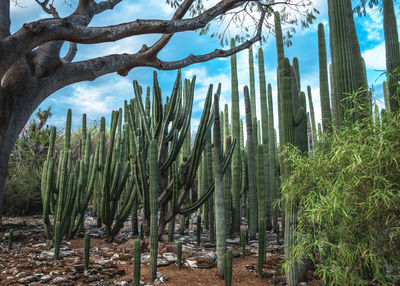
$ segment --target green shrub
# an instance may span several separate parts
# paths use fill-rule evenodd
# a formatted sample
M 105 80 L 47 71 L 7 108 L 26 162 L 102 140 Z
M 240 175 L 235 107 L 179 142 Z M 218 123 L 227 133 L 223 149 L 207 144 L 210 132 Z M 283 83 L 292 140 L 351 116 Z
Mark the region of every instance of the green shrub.
M 307 157 L 299 155 L 298 149 L 288 147 L 283 153 L 287 163 L 293 164 L 293 172 L 291 177 L 283 183 L 283 201 L 290 196 L 299 207 L 299 219 L 296 232 L 297 246 L 292 250 L 299 261 L 305 254 L 315 263 L 316 273 L 329 285 L 393 285 L 399 275 L 400 247 L 400 116 L 385 115 L 382 126 L 370 118 L 361 123 L 333 131 L 333 134 L 323 137 L 317 149 Z M 287 261 L 284 266 L 286 267 L 293 262 Z

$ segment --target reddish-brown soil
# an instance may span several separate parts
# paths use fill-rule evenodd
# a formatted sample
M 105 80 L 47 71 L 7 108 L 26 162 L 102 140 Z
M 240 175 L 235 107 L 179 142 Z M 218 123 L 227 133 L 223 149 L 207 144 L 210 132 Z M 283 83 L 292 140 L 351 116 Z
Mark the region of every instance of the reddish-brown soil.
M 23 224 L 21 218 L 6 219 L 0 230 L 0 285 L 14 285 L 21 284 L 17 282 L 21 277 L 17 277 L 18 273 L 26 272 L 25 276 L 40 272 L 44 275 L 50 274 L 55 277 L 61 276 L 69 279 L 74 282 L 62 282 L 57 285 L 109 285 L 116 281 L 132 281 L 133 274 L 132 255 L 124 251 L 124 245 L 118 242 L 108 243 L 103 240 L 95 238 L 91 239 L 91 245 L 92 251 L 96 246 L 99 250 L 106 245 L 112 254 L 100 252 L 91 253 L 89 274 L 84 274 L 82 270 L 83 260 L 83 241 L 81 237 L 70 240 L 64 240 L 70 242 L 68 248 L 74 251 L 73 255 L 56 262 L 50 258 L 41 265 L 37 265 L 37 258 L 42 251 L 48 251 L 52 248 L 45 239 L 43 234 L 37 231 L 30 231 L 41 224 L 41 220 L 26 218 Z M 281 272 L 282 250 L 270 254 L 264 267 L 264 277 L 260 278 L 256 274 L 257 256 L 248 254 L 243 258 L 239 257 L 233 259 L 233 272 L 232 285 L 284 285 L 284 277 Z M 178 269 L 177 265 L 171 264 L 165 267 L 159 267 L 157 271 L 169 277 L 168 281 L 160 284 L 167 286 L 172 285 L 176 286 L 201 285 L 225 285 L 223 280 L 218 277 L 216 267 L 209 269 Z M 8 251 L 6 235 L 11 227 L 17 234 L 14 240 L 14 248 Z M 148 278 L 148 265 L 141 264 L 141 281 L 151 284 Z M 113 260 L 109 264 L 101 265 L 94 263 L 98 259 Z M 319 280 L 309 281 L 307 285 L 322 285 Z M 100 274 L 104 282 L 97 284 Z M 24 285 L 40 285 L 38 281 Z M 117 258 L 111 259 L 114 254 L 118 254 Z M 237 253 L 241 250 L 235 246 Z M 311 272 L 308 277 L 313 280 Z M 23 233 L 31 233 L 27 237 Z M 211 249 L 207 251 L 216 251 Z

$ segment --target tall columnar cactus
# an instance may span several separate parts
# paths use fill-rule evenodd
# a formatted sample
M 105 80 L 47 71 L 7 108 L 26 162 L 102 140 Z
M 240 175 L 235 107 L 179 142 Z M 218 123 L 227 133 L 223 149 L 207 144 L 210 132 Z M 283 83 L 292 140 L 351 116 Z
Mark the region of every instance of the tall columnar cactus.
M 336 127 L 339 120 L 337 97 L 336 91 L 335 82 L 332 64 L 329 64 L 329 71 L 330 85 L 331 105 L 332 125 L 334 127 Z
M 254 144 L 258 145 L 258 135 L 259 135 L 257 131 L 256 104 L 255 87 L 254 64 L 253 57 L 253 51 L 252 46 L 250 46 L 249 51 L 249 71 L 250 79 L 249 77 L 250 87 L 250 96 L 251 110 L 253 118 L 252 120 L 253 128 L 253 140 Z
M 388 86 L 386 81 L 384 81 L 383 84 L 383 92 L 384 96 L 385 108 L 388 112 L 391 112 L 391 106 L 390 102 L 389 91 Z
M 257 270 L 259 277 L 262 277 L 263 273 L 263 265 L 265 261 L 266 233 L 265 229 L 266 227 L 265 218 L 263 217 L 262 219 L 261 217 L 258 223 L 260 231 L 259 232 L 258 254 L 258 261 Z
M 314 136 L 313 136 L 311 123 L 310 114 L 308 111 L 306 115 L 307 117 L 307 127 L 308 143 L 308 147 L 309 147 L 308 151 L 311 152 L 314 150 L 314 142 L 313 140 Z
M 59 246 L 62 238 L 65 234 L 69 233 L 71 237 L 74 235 L 83 221 L 85 211 L 87 207 L 92 194 L 96 170 L 98 155 L 90 154 L 91 150 L 90 146 L 91 140 L 90 135 L 85 136 L 81 142 L 85 142 L 80 152 L 83 157 L 78 159 L 74 166 L 72 158 L 71 143 L 71 122 L 72 112 L 68 109 L 64 140 L 64 150 L 61 151 L 57 167 L 56 165 L 57 159 L 54 151 L 55 139 L 55 127 L 51 128 L 50 140 L 47 158 L 43 167 L 41 191 L 43 210 L 43 216 L 45 233 L 48 239 L 53 239 L 55 245 Z M 49 217 L 52 213 L 54 217 L 54 223 L 59 223 L 57 233 L 51 224 Z M 86 130 L 86 121 L 84 115 L 83 120 L 83 130 Z
M 317 140 L 317 129 L 315 120 L 315 116 L 313 103 L 312 96 L 311 87 L 309 86 L 307 86 L 307 93 L 309 106 L 309 110 L 311 119 L 312 134 L 313 142 L 316 142 Z
M 259 244 L 264 243 L 262 246 L 265 247 L 265 233 L 266 229 L 265 218 L 266 216 L 265 203 L 267 195 L 264 188 L 265 184 L 265 179 L 264 181 L 265 174 L 264 170 L 263 145 L 258 145 L 257 150 L 257 188 L 258 210 L 258 221 L 263 223 L 263 228 L 260 228 L 261 223 L 258 228 L 259 238 Z
M 232 271 L 233 257 L 232 250 L 228 250 L 226 254 L 224 256 L 224 274 L 225 286 L 231 286 L 232 280 Z
M 157 147 L 157 140 L 152 139 L 150 143 L 149 154 L 149 167 L 150 201 L 150 262 L 149 275 L 151 280 L 153 281 L 156 279 L 157 269 L 157 259 L 158 239 L 157 224 L 158 222 L 157 218 L 158 214 L 158 201 L 157 203 L 159 188 L 158 182 L 159 176 L 159 169 L 157 157 L 158 152 Z
M 248 87 L 246 85 L 244 88 L 244 96 L 246 115 L 247 144 L 248 160 L 248 186 L 249 184 L 248 193 L 248 200 L 250 211 L 250 215 L 248 219 L 249 230 L 249 234 L 251 239 L 255 239 L 257 231 L 257 216 L 258 212 L 257 203 L 257 192 L 256 171 L 255 152 L 254 148 L 252 132 L 252 128 L 251 109 L 249 95 Z
M 335 91 L 338 117 L 337 124 L 339 126 L 343 125 L 345 120 L 352 122 L 357 121 L 357 115 L 354 111 L 354 101 L 348 96 L 357 90 L 356 85 L 354 68 L 354 64 L 352 56 L 352 50 L 350 35 L 348 16 L 348 0 L 328 0 L 329 20 L 331 43 L 331 50 L 332 66 L 334 77 Z
M 281 108 L 281 90 L 280 86 L 281 86 L 280 82 L 281 76 L 281 69 L 280 67 L 284 58 L 284 52 L 283 37 L 282 32 L 281 21 L 279 12 L 275 12 L 274 14 L 275 34 L 276 39 L 277 59 L 277 64 L 278 62 L 277 71 L 277 76 L 278 98 L 278 113 L 279 135 L 279 142 L 283 142 L 283 133 L 282 122 L 281 113 L 282 115 Z
M 299 133 L 296 127 L 297 127 L 304 121 L 305 113 L 304 109 L 300 107 L 300 103 L 293 96 L 293 73 L 290 68 L 289 60 L 285 58 L 282 64 L 282 77 L 280 82 L 281 86 L 282 120 L 284 142 L 282 142 L 282 146 L 289 144 L 295 145 L 300 142 L 299 138 L 296 138 Z M 295 244 L 294 232 L 296 228 L 297 220 L 297 210 L 294 203 L 289 200 L 285 200 L 285 261 L 293 261 L 292 250 Z M 287 284 L 290 286 L 298 285 L 298 274 L 297 263 L 294 262 L 288 266 L 285 272 L 286 280 Z M 291 173 L 291 164 L 285 164 L 284 166 L 285 170 L 283 179 L 287 178 Z
M 134 262 L 133 281 L 133 285 L 136 286 L 140 286 L 140 273 L 141 261 L 140 244 L 140 240 L 135 240 L 134 245 Z
M 297 88 L 300 92 L 301 90 L 301 86 L 300 73 L 299 62 L 297 57 L 294 57 L 293 59 L 293 63 L 292 63 L 295 73 L 297 81 Z
M 208 164 L 207 169 L 210 171 L 207 173 L 208 179 L 208 185 L 212 185 L 214 180 L 213 159 L 211 137 L 211 131 L 207 136 L 207 140 L 208 140 L 205 152 L 205 155 L 208 157 L 207 162 Z M 209 209 L 209 220 L 210 240 L 215 243 L 215 213 L 214 206 L 215 208 L 214 199 L 214 195 L 213 195 L 208 199 Z M 215 190 L 215 185 L 214 188 Z
M 268 145 L 269 151 L 269 165 L 270 187 L 271 201 L 275 201 L 278 197 L 278 190 L 276 182 L 277 175 L 277 171 L 276 166 L 277 163 L 275 159 L 276 157 L 276 153 L 274 135 L 275 130 L 274 125 L 273 107 L 272 92 L 272 88 L 271 84 L 268 84 L 268 127 L 269 147 Z M 278 211 L 277 207 L 274 207 L 272 213 L 272 218 L 274 229 L 276 230 L 277 221 L 278 217 Z
M 225 213 L 226 235 L 231 238 L 232 232 L 232 204 L 231 183 L 231 179 L 232 181 L 231 172 L 231 168 L 230 163 L 224 173 L 224 187 L 225 209 Z M 231 137 L 227 136 L 225 142 L 226 140 L 225 150 L 229 149 L 231 145 Z
M 383 18 L 385 39 L 386 57 L 386 70 L 388 77 L 388 87 L 390 102 L 391 111 L 397 111 L 399 108 L 399 90 L 397 86 L 399 79 L 399 75 L 393 72 L 400 66 L 400 58 L 399 43 L 396 19 L 393 3 L 393 0 L 383 0 Z
M 319 72 L 320 94 L 322 120 L 323 131 L 330 133 L 332 129 L 332 117 L 330 105 L 329 94 L 328 74 L 327 69 L 327 56 L 325 38 L 324 26 L 321 22 L 318 26 L 318 42 L 319 64 Z M 311 116 L 313 117 L 313 113 Z
M 242 211 L 242 215 L 246 217 L 246 218 L 250 217 L 247 214 L 247 207 L 248 187 L 248 172 L 247 157 L 247 153 L 244 147 L 241 150 L 241 161 L 242 173 L 241 178 L 242 176 L 241 185 L 241 192 L 240 190 L 242 200 L 241 203 L 242 203 L 241 207 Z
M 219 104 L 219 97 L 216 93 L 214 96 L 214 117 L 213 140 L 213 166 L 215 187 L 215 210 L 216 242 L 218 276 L 223 277 L 224 274 L 223 257 L 226 252 L 226 230 L 224 194 L 224 189 L 222 167 L 222 150 L 220 121 Z
M 265 209 L 265 214 L 266 226 L 268 230 L 272 229 L 271 205 L 271 189 L 270 182 L 271 178 L 269 173 L 267 173 L 270 168 L 269 153 L 269 130 L 268 121 L 269 119 L 267 101 L 267 88 L 265 78 L 264 60 L 263 51 L 260 47 L 258 53 L 259 74 L 260 90 L 260 99 L 262 131 L 262 143 L 264 146 L 263 150 L 264 150 L 263 158 L 265 174 L 265 188 L 266 198 L 264 207 Z
M 240 229 L 240 193 L 241 171 L 240 148 L 235 148 L 232 158 L 232 229 L 233 233 L 239 233 Z M 240 142 L 239 101 L 238 83 L 237 72 L 237 63 L 236 54 L 231 56 L 231 68 L 232 104 L 231 109 L 232 139 Z M 231 47 L 234 48 L 235 44 L 234 38 L 231 41 Z

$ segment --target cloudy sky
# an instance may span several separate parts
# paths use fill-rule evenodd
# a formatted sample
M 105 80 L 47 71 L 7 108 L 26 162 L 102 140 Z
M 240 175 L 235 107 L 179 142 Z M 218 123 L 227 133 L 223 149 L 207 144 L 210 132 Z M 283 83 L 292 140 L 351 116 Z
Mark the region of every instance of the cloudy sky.
M 71 108 L 73 112 L 73 126 L 78 126 L 82 114 L 86 113 L 89 120 L 98 120 L 103 116 L 109 117 L 112 110 L 123 106 L 123 101 L 133 97 L 132 81 L 136 79 L 143 87 L 151 85 L 153 69 L 148 68 L 136 68 L 125 77 L 112 74 L 104 76 L 94 81 L 78 83 L 65 88 L 52 95 L 39 107 L 43 109 L 50 106 L 53 113 L 49 123 L 63 129 L 67 109 Z M 306 90 L 307 85 L 311 85 L 316 118 L 320 122 L 319 78 L 318 57 L 317 27 L 318 23 L 323 23 L 325 28 L 327 47 L 329 47 L 329 32 L 327 10 L 327 0 L 313 0 L 314 5 L 320 12 L 315 23 L 305 30 L 298 28 L 292 40 L 292 46 L 286 47 L 285 54 L 288 58 L 298 57 L 300 65 L 301 81 L 302 90 Z M 385 51 L 382 16 L 378 9 L 368 11 L 368 16 L 360 18 L 355 16 L 356 26 L 362 54 L 365 60 L 369 85 L 375 89 L 374 95 L 379 105 L 383 107 L 382 92 L 382 82 L 386 79 L 382 73 L 385 68 Z M 221 109 L 225 103 L 230 103 L 230 59 L 216 59 L 208 63 L 196 64 L 183 69 L 183 74 L 187 77 L 197 76 L 193 112 L 192 128 L 196 129 L 203 105 L 204 98 L 209 84 L 216 86 L 221 82 L 222 86 Z M 172 15 L 173 11 L 163 0 L 125 0 L 111 11 L 106 12 L 94 18 L 92 26 L 101 26 L 130 21 L 140 18 L 152 18 L 167 19 Z M 164 60 L 171 60 L 183 58 L 190 54 L 205 53 L 219 47 L 219 41 L 212 39 L 208 36 L 201 36 L 194 32 L 186 32 L 174 36 L 166 48 L 160 54 L 160 58 Z M 76 60 L 82 60 L 103 55 L 118 53 L 130 53 L 138 51 L 143 44 L 151 45 L 157 38 L 154 34 L 126 39 L 113 43 L 90 45 L 79 45 Z M 12 32 L 18 31 L 24 23 L 48 17 L 33 0 L 18 0 L 18 4 L 11 2 L 11 26 Z M 267 39 L 263 46 L 267 82 L 272 84 L 274 92 L 274 102 L 276 106 L 276 60 L 275 37 L 266 33 Z M 248 54 L 247 50 L 238 54 L 238 74 L 242 116 L 244 115 L 243 86 L 249 84 Z M 176 71 L 160 71 L 158 74 L 164 97 L 170 93 L 175 77 Z M 56 0 L 55 4 L 61 16 L 66 16 L 72 12 L 77 0 L 72 0 L 71 7 L 63 0 Z M 258 77 L 257 58 L 255 54 L 256 87 L 258 97 Z M 277 125 L 277 114 L 275 105 L 275 124 Z M 328 50 L 328 65 L 330 61 L 330 55 Z M 209 0 L 207 5 L 217 0 Z M 253 48 L 257 51 L 259 43 Z

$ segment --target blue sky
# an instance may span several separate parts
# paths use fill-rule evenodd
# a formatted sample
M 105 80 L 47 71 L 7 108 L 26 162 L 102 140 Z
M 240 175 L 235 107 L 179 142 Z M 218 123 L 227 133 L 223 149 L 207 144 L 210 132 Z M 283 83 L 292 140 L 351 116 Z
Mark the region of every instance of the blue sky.
M 40 108 L 44 109 L 51 105 L 53 116 L 47 123 L 63 128 L 67 109 L 71 108 L 73 112 L 73 125 L 78 127 L 82 113 L 86 113 L 89 120 L 98 120 L 103 116 L 109 117 L 112 110 L 123 106 L 123 101 L 133 97 L 132 81 L 136 79 L 143 87 L 151 85 L 153 68 L 136 68 L 130 72 L 128 76 L 122 77 L 115 74 L 106 75 L 92 82 L 84 82 L 75 84 L 56 92 L 43 102 Z M 300 65 L 301 82 L 302 90 L 306 90 L 306 86 L 310 85 L 312 89 L 314 107 L 317 121 L 320 121 L 319 79 L 318 56 L 317 27 L 318 23 L 324 22 L 328 52 L 328 65 L 330 61 L 329 46 L 329 32 L 327 10 L 327 0 L 313 0 L 314 5 L 320 12 L 314 24 L 305 30 L 298 28 L 292 40 L 293 45 L 285 50 L 285 55 L 290 59 L 298 57 Z M 368 80 L 370 88 L 373 84 L 375 91 L 374 96 L 379 99 L 378 104 L 383 108 L 382 91 L 382 83 L 386 77 L 381 75 L 385 67 L 385 51 L 382 16 L 377 9 L 368 10 L 368 17 L 355 17 L 358 36 L 362 53 L 366 63 Z M 216 87 L 218 83 L 222 84 L 221 110 L 226 102 L 230 104 L 230 59 L 216 59 L 207 63 L 196 64 L 183 69 L 183 73 L 186 77 L 197 76 L 193 110 L 192 129 L 196 129 L 200 117 L 207 88 L 210 83 Z M 168 19 L 174 11 L 163 1 L 157 0 L 141 0 L 133 1 L 125 0 L 112 10 L 95 17 L 90 25 L 97 26 L 110 25 L 134 20 L 138 18 L 151 18 Z M 206 36 L 201 36 L 194 32 L 186 32 L 174 36 L 166 48 L 160 54 L 160 58 L 164 60 L 180 59 L 191 53 L 205 53 L 219 47 L 219 41 Z M 144 43 L 149 45 L 157 39 L 157 35 L 145 35 L 126 39 L 113 43 L 90 45 L 79 45 L 76 60 L 82 60 L 113 53 L 126 53 L 138 51 Z M 48 17 L 33 0 L 18 0 L 18 6 L 11 2 L 11 27 L 12 33 L 21 28 L 24 23 Z M 272 84 L 273 88 L 275 111 L 275 123 L 277 127 L 276 92 L 276 58 L 275 39 L 273 35 L 269 35 L 267 41 L 262 44 L 264 55 L 267 82 Z M 244 117 L 243 86 L 249 84 L 248 51 L 246 50 L 237 55 L 238 59 L 238 72 L 241 107 L 241 115 Z M 158 76 L 163 92 L 163 96 L 169 95 L 176 75 L 176 71 L 159 71 Z M 61 16 L 66 16 L 74 10 L 62 0 L 56 0 L 56 6 Z M 256 86 L 258 98 L 258 78 L 257 57 L 255 56 Z M 258 42 L 253 48 L 256 52 L 260 45 Z M 216 0 L 210 0 L 207 5 Z M 258 110 L 258 118 L 261 118 Z M 259 107 L 259 98 L 257 103 Z

